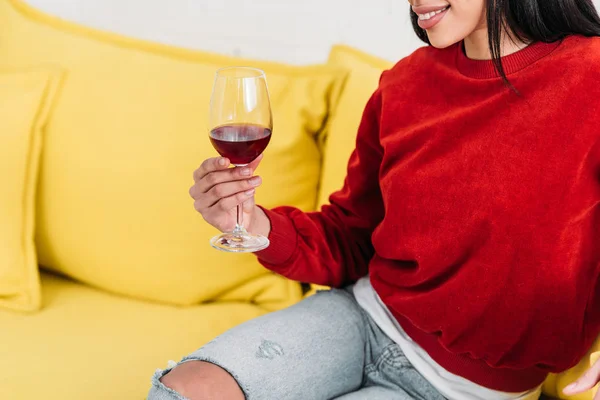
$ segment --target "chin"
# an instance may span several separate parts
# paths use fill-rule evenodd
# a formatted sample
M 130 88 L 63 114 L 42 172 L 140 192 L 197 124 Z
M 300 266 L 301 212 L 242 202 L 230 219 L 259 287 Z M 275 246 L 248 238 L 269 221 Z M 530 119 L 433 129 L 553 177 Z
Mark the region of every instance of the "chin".
M 427 31 L 428 38 L 432 46 L 439 49 L 443 49 L 451 46 L 462 41 L 464 38 L 460 37 L 456 37 L 455 35 L 444 34 L 443 32 L 431 32 Z

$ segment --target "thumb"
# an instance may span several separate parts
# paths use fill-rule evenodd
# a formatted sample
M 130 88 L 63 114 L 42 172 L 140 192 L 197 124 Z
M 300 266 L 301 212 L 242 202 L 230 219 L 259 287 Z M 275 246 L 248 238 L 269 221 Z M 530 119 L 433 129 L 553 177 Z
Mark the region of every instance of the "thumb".
M 252 171 L 255 171 L 258 166 L 262 160 L 263 158 L 263 154 L 261 154 L 253 161 L 249 164 L 248 163 L 248 167 L 252 169 Z
M 255 198 L 253 195 L 252 197 L 245 201 L 244 200 L 243 207 L 243 211 L 247 213 L 251 213 L 254 211 L 255 203 Z
M 585 372 L 583 376 L 573 383 L 567 386 L 563 389 L 563 393 L 567 395 L 571 395 L 583 392 L 588 390 L 594 387 L 600 380 L 600 360 L 598 360 L 592 367 Z

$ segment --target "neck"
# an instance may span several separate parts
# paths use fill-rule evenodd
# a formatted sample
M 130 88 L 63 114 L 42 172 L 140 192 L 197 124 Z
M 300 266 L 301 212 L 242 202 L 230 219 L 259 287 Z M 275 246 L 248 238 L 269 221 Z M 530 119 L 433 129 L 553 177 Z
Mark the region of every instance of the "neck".
M 487 28 L 480 28 L 475 31 L 464 40 L 465 51 L 468 58 L 476 60 L 490 60 L 492 56 L 489 48 Z M 514 53 L 526 47 L 528 45 L 514 38 L 507 34 L 503 34 L 501 41 L 501 56 L 506 56 Z

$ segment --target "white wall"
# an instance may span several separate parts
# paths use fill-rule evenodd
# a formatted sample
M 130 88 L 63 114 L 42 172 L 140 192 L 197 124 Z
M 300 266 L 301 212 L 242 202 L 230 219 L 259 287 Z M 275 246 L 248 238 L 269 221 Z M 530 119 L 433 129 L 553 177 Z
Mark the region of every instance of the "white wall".
M 301 64 L 325 61 L 331 44 L 344 43 L 358 47 L 385 58 L 396 60 L 408 54 L 420 44 L 411 30 L 407 0 L 158 0 L 26 0 L 31 5 L 69 20 L 136 37 L 192 48 L 211 50 L 221 53 L 282 61 Z
M 411 29 L 407 0 L 25 0 L 43 10 L 70 20 L 103 29 L 145 39 L 192 48 L 209 50 L 221 53 L 303 64 L 325 61 L 331 44 L 346 43 L 391 60 L 396 60 L 408 54 L 420 45 Z M 595 4 L 600 5 L 600 0 L 594 0 Z

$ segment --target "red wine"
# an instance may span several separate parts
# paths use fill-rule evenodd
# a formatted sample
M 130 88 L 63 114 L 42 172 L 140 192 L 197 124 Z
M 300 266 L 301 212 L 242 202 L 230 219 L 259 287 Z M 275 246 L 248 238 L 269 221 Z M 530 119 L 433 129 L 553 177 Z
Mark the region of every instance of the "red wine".
M 249 163 L 256 159 L 266 148 L 271 138 L 271 130 L 263 126 L 248 124 L 236 124 L 218 127 L 211 131 L 210 136 L 211 143 L 220 155 L 227 158 L 235 165 L 244 165 Z

